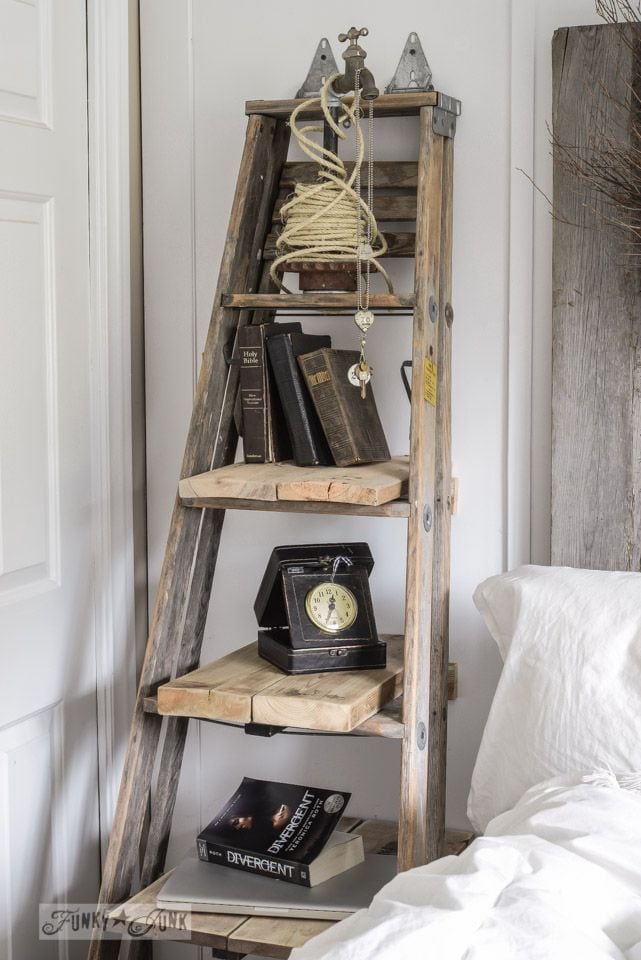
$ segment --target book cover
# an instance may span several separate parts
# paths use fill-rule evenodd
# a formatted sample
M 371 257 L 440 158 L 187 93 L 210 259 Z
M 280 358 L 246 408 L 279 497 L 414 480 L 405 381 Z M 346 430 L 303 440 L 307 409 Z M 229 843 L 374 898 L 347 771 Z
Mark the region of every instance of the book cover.
M 321 853 L 344 811 L 351 794 L 341 791 L 244 778 L 236 791 L 196 840 L 200 859 L 255 873 L 310 886 L 309 866 Z
M 265 356 L 265 337 L 270 332 L 301 331 L 300 322 L 286 323 L 270 323 L 242 326 L 238 333 L 238 352 L 240 364 L 240 401 L 242 417 L 242 431 L 245 462 L 254 463 L 270 462 L 290 459 L 292 455 L 291 445 L 278 393 L 273 382 Z
M 349 466 L 361 463 L 389 461 L 391 457 L 377 409 L 371 382 L 367 386 L 365 399 L 361 398 L 360 390 L 348 381 L 348 369 L 360 360 L 358 351 L 338 350 L 323 348 L 297 358 L 304 376 L 335 462 L 339 466 Z
M 297 332 L 268 334 L 267 345 L 270 364 L 280 399 L 292 446 L 294 462 L 299 466 L 331 465 L 333 461 L 327 442 L 312 400 L 296 361 L 297 356 L 331 345 L 329 336 L 318 336 Z

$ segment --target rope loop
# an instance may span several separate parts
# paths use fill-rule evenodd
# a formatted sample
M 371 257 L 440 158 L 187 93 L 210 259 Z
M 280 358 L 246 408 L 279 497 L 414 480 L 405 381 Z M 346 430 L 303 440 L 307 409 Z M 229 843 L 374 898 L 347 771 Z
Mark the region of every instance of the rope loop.
M 341 74 L 333 74 L 325 83 L 319 96 L 305 100 L 293 110 L 289 121 L 292 134 L 303 153 L 319 166 L 317 182 L 310 184 L 296 183 L 292 196 L 280 209 L 284 227 L 276 243 L 278 255 L 271 265 L 270 274 L 275 284 L 286 293 L 290 292 L 282 282 L 280 275 L 291 261 L 310 260 L 324 262 L 359 262 L 359 238 L 371 235 L 371 252 L 364 253 L 361 246 L 360 261 L 367 260 L 384 278 L 391 293 L 393 289 L 389 274 L 377 260 L 387 252 L 387 243 L 377 224 L 373 212 L 354 187 L 365 156 L 364 137 L 353 107 L 341 100 L 341 113 L 337 123 L 331 113 L 328 101 L 333 81 Z M 322 133 L 324 125 L 316 123 L 298 125 L 299 116 L 319 102 L 326 121 L 340 140 L 348 138 L 342 123 L 349 120 L 356 133 L 356 156 L 354 166 L 349 176 L 345 164 L 339 156 L 321 145 L 309 135 Z

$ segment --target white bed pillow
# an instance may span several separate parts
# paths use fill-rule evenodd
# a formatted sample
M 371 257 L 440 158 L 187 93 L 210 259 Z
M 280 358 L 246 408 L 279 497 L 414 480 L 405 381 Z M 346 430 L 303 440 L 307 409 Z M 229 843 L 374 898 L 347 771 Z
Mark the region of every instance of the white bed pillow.
M 475 590 L 474 600 L 502 654 L 504 666 L 484 732 L 473 775 L 467 814 L 477 830 L 483 830 L 493 817 L 511 808 L 528 788 L 550 777 L 604 768 L 620 773 L 641 771 L 641 574 L 525 565 L 509 573 L 488 579 Z

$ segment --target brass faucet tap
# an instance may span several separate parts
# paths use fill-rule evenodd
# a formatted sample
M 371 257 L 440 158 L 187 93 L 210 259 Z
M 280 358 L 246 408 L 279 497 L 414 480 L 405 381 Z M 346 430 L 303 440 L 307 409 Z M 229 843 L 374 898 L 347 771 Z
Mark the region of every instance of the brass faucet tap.
M 355 89 L 356 77 L 356 72 L 359 71 L 359 85 L 361 89 L 361 97 L 366 100 L 376 99 L 379 95 L 379 91 L 375 84 L 374 78 L 370 70 L 363 65 L 367 55 L 365 51 L 358 43 L 358 38 L 367 36 L 369 32 L 365 27 L 358 29 L 352 26 L 348 32 L 339 34 L 338 39 L 341 43 L 349 40 L 349 46 L 343 51 L 342 56 L 345 62 L 345 73 L 336 79 L 332 85 L 334 90 L 338 94 L 346 94 L 351 92 Z

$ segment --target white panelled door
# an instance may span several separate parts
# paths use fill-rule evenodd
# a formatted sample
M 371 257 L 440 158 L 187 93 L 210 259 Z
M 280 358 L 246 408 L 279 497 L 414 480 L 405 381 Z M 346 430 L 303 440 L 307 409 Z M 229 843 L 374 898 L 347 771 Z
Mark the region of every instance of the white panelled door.
M 89 268 L 86 23 L 85 0 L 0 0 L 0 658 L 0 957 L 15 960 L 84 956 L 87 945 L 38 941 L 38 902 L 95 900 L 99 872 L 97 792 L 96 681 L 94 637 L 89 366 Z

